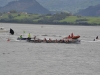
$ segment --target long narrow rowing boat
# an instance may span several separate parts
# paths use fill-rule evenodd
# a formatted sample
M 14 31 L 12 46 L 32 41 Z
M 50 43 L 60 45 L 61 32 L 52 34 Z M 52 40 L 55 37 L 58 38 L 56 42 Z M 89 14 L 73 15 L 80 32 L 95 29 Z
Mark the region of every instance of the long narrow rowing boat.
M 53 39 L 48 39 L 48 41 L 45 37 L 42 41 L 42 39 L 37 39 L 35 35 L 35 38 L 17 38 L 17 40 L 26 40 L 27 42 L 38 43 L 80 43 L 80 40 L 77 38 L 80 38 L 79 34 L 78 36 L 74 36 L 72 32 L 71 37 L 69 34 L 69 36 L 62 39 L 57 40 L 59 39 L 51 40 Z
M 76 44 L 80 43 L 80 40 L 78 39 L 71 39 L 67 40 L 61 39 L 59 40 L 55 39 L 57 40 L 52 40 L 48 39 L 50 40 L 43 39 L 45 40 L 37 39 L 38 40 L 32 39 L 27 39 L 27 42 L 36 43 L 69 43 L 67 44 L 72 43 L 78 43 Z

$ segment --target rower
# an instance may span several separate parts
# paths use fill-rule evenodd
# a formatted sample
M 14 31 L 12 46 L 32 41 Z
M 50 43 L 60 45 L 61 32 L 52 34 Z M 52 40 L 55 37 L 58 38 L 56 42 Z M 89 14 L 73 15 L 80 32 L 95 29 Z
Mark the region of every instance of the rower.
M 34 39 L 35 41 L 36 37 L 35 35 L 33 39 Z

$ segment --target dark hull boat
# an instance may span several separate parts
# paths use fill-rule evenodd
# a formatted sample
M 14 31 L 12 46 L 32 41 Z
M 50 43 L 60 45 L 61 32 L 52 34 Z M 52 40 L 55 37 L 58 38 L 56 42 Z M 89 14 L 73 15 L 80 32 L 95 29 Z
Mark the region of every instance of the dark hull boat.
M 18 36 L 17 40 L 30 40 L 32 38 L 19 38 Z
M 27 40 L 27 38 L 17 38 L 17 40 Z
M 36 43 L 67 43 L 65 44 L 69 43 L 67 44 L 74 43 L 78 43 L 76 44 L 80 43 L 80 40 L 78 39 L 70 39 L 68 40 L 69 39 L 65 40 L 61 40 L 63 39 L 59 40 L 55 39 L 57 40 L 49 40 L 43 39 L 45 40 L 36 39 L 38 40 L 32 39 L 27 39 L 27 42 Z

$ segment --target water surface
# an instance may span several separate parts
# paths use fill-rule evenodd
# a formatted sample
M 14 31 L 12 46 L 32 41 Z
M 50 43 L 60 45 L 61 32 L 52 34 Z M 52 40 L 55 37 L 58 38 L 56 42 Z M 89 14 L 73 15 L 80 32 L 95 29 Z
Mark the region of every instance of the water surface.
M 15 24 L 5 23 L 1 23 L 0 26 L 3 27 L 4 27 L 9 30 L 11 28 L 15 31 L 15 35 L 9 35 L 9 33 L 0 33 L 0 75 L 100 75 L 100 48 L 99 50 L 100 45 L 100 41 L 95 41 L 94 43 L 93 39 L 97 36 L 99 36 L 100 38 L 100 27 L 98 26 L 74 26 L 56 25 L 44 25 L 26 24 Z M 25 41 L 16 41 L 16 39 L 20 35 L 22 34 L 25 37 L 27 37 L 29 32 L 33 38 L 35 35 L 39 38 L 43 39 L 44 37 L 49 38 L 55 39 L 55 38 L 59 39 L 69 35 L 69 34 L 73 32 L 75 36 L 76 35 L 80 35 L 81 36 L 80 41 L 81 39 L 81 44 L 69 44 L 53 43 L 29 43 Z M 9 38 L 13 38 L 15 41 L 7 41 L 8 36 Z M 25 31 L 25 33 L 22 32 Z M 45 35 L 47 36 L 42 36 Z

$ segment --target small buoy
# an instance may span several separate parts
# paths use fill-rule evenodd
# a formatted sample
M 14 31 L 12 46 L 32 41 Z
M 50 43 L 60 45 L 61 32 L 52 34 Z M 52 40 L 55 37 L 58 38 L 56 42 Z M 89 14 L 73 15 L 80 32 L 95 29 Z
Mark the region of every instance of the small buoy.
M 7 40 L 8 41 L 10 41 L 9 37 Z

